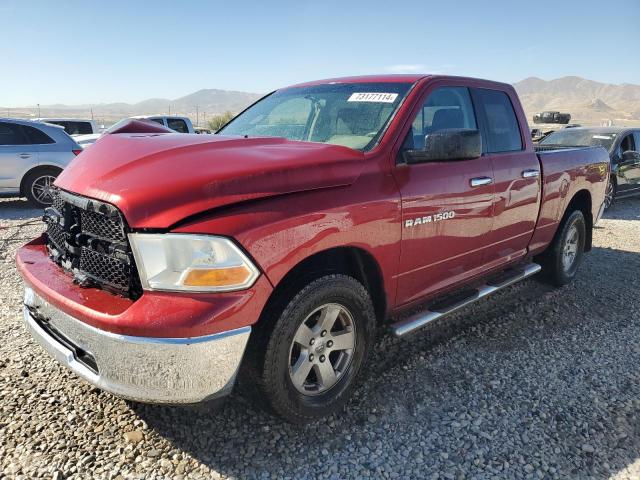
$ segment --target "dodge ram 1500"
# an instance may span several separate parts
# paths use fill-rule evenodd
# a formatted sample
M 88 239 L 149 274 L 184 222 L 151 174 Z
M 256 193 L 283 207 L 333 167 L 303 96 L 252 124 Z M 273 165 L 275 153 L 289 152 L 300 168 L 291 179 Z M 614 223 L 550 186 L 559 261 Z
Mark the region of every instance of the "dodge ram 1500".
M 231 391 L 237 376 L 255 388 L 272 411 L 293 422 L 305 422 L 336 411 L 347 402 L 373 341 L 374 330 L 383 324 L 401 338 L 436 319 L 537 272 L 556 286 L 572 281 L 591 242 L 592 227 L 601 214 L 610 166 L 606 150 L 596 147 L 535 153 L 522 107 L 512 86 L 483 80 L 445 76 L 400 75 L 346 78 L 312 82 L 274 91 L 245 110 L 214 136 L 187 136 L 134 120 L 109 134 L 70 165 L 56 180 L 53 205 L 45 211 L 46 233 L 19 249 L 16 262 L 25 281 L 24 320 L 33 335 L 51 355 L 89 382 L 116 395 L 144 402 L 192 403 L 223 396 Z M 421 312 L 393 323 L 387 320 L 410 308 Z

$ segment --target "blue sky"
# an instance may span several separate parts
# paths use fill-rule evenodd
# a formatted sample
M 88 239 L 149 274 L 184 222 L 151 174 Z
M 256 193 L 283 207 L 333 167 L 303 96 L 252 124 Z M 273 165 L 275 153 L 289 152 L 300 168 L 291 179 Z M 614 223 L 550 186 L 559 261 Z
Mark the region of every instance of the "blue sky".
M 176 98 L 206 87 L 261 92 L 301 81 L 335 76 L 392 72 L 431 72 L 474 76 L 512 82 L 534 75 L 545 79 L 576 75 L 603 82 L 640 84 L 640 0 L 431 1 L 410 0 L 377 2 L 344 0 L 243 2 L 185 1 L 56 1 L 2 0 L 0 7 L 0 107 L 60 103 L 137 102 L 151 97 Z

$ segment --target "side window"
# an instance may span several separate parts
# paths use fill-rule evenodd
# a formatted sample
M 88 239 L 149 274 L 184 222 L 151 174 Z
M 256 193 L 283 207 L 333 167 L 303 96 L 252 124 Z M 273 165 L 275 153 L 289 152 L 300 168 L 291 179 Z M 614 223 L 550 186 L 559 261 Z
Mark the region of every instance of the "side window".
M 165 126 L 162 118 L 150 118 L 149 120 L 151 121 L 159 124 Z
M 428 96 L 413 122 L 404 144 L 404 149 L 414 149 L 419 150 L 424 148 L 426 135 L 444 129 L 476 129 L 477 125 L 469 90 L 465 87 L 443 87 L 435 90 Z
M 635 133 L 634 131 L 635 143 L 635 151 L 639 151 L 640 153 L 640 131 L 636 131 Z
M 172 118 L 168 118 L 167 121 L 167 126 L 171 129 L 181 133 L 189 133 L 189 131 L 187 125 L 185 121 L 181 119 Z
M 39 129 L 24 125 L 26 126 L 22 126 L 23 131 L 26 135 L 29 140 L 29 144 L 51 144 L 56 142 L 53 139 Z
M 77 122 L 76 124 L 76 128 L 77 134 L 90 134 L 94 133 L 93 130 L 92 124 L 89 122 Z
M 64 126 L 66 132 L 70 135 L 92 134 L 92 129 L 91 124 L 87 122 L 69 121 Z
M 624 153 L 626 151 L 635 151 L 636 149 L 634 143 L 634 135 L 632 134 L 627 134 L 622 140 L 620 146 L 620 153 Z
M 58 121 L 54 122 L 51 122 L 55 124 L 63 127 L 66 133 L 71 134 L 72 134 L 73 130 L 72 129 L 72 122 L 64 121 Z
M 28 143 L 26 138 L 21 130 L 19 125 L 10 123 L 0 122 L 0 145 L 8 146 L 13 145 L 23 145 Z
M 512 104 L 507 94 L 501 91 L 488 89 L 474 89 L 476 105 L 483 110 L 485 122 L 486 143 L 489 153 L 497 153 L 523 150 L 523 146 L 518 121 Z

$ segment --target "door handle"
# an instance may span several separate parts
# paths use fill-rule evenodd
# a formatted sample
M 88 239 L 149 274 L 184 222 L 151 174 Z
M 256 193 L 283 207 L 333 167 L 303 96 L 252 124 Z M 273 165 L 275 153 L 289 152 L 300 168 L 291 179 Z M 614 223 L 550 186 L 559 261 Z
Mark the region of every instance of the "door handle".
M 31 154 L 26 153 L 23 153 L 19 154 L 19 157 L 25 159 L 30 158 L 31 156 Z
M 470 186 L 473 187 L 478 187 L 492 184 L 493 183 L 493 179 L 489 177 L 475 177 L 477 178 L 472 178 L 470 181 Z
M 539 170 L 531 169 L 527 169 L 529 170 L 524 170 L 522 173 L 522 178 L 530 178 L 539 177 L 540 173 Z

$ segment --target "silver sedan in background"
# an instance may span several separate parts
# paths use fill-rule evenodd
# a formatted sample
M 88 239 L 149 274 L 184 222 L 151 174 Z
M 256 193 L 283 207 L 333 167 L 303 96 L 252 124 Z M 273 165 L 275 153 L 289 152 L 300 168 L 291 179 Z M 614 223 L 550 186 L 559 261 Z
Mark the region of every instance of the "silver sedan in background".
M 0 118 L 0 196 L 26 196 L 29 201 L 36 206 L 43 208 L 51 204 L 50 188 L 57 176 L 82 149 L 61 127 L 44 123 L 7 118 Z

